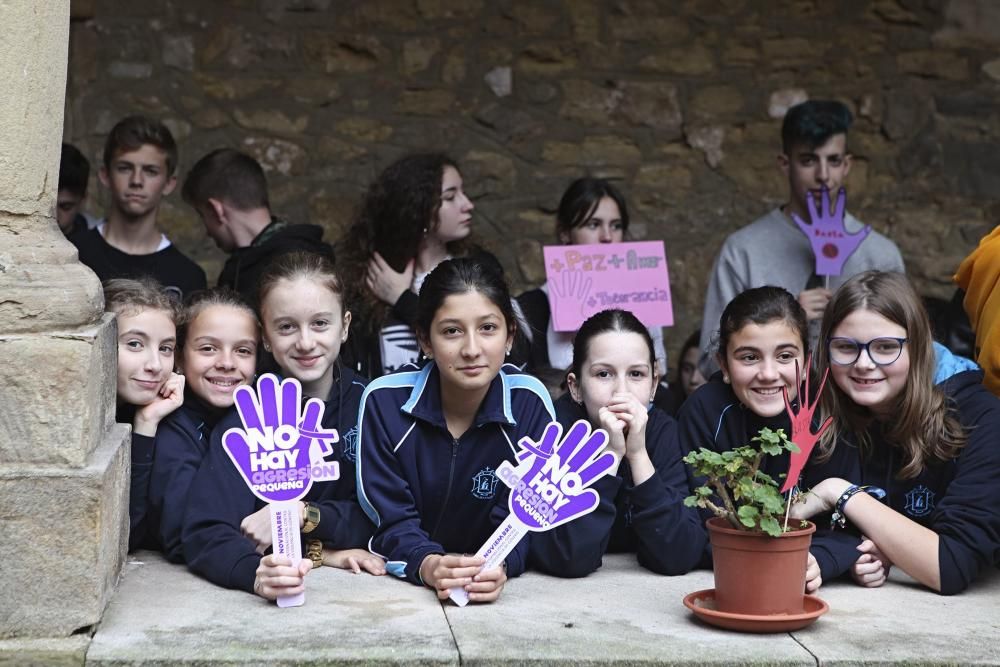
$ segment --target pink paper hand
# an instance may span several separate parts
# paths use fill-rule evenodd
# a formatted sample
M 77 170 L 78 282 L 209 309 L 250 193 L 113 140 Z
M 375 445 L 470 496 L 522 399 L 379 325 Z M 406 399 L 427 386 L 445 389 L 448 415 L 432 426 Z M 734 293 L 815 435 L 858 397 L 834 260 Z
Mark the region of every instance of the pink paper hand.
M 832 422 L 832 417 L 828 417 L 814 435 L 811 429 L 813 416 L 827 379 L 829 369 L 825 370 L 819 389 L 816 402 L 809 404 L 809 375 L 808 370 L 811 366 L 811 354 L 806 363 L 806 377 L 804 383 L 801 379 L 800 369 L 796 361 L 796 384 L 798 388 L 799 410 L 795 410 L 789 401 L 787 388 L 783 388 L 783 397 L 791 423 L 791 431 L 790 440 L 798 446 L 799 452 L 791 452 L 789 470 L 781 492 L 785 493 L 796 485 L 799 477 L 815 445 Z
M 805 223 L 798 215 L 793 213 L 793 218 L 798 227 L 805 233 L 811 244 L 816 260 L 816 275 L 841 275 L 846 262 L 871 231 L 871 226 L 866 226 L 856 234 L 849 234 L 844 226 L 844 219 L 846 204 L 846 192 L 844 188 L 839 188 L 835 210 L 830 214 L 830 191 L 824 186 L 821 191 L 821 211 L 817 212 L 814 198 L 811 193 L 807 197 L 807 203 L 811 224 Z
M 561 275 L 561 282 L 552 280 L 549 284 L 552 323 L 555 331 L 574 331 L 579 328 L 583 311 L 587 308 L 586 303 L 593 281 L 584 271 L 565 270 Z

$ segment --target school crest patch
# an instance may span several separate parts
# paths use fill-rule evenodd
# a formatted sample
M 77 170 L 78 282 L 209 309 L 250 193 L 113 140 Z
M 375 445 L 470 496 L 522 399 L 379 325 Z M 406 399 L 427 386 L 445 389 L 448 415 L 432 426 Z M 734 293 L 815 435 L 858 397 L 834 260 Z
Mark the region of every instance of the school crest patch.
M 918 485 L 905 494 L 905 508 L 906 513 L 914 517 L 924 517 L 931 513 L 934 507 L 934 493 L 923 485 Z
M 472 487 L 471 494 L 476 498 L 483 500 L 488 500 L 494 498 L 497 486 L 499 480 L 495 473 L 495 470 L 487 466 L 472 477 Z
M 344 458 L 354 463 L 357 457 L 358 435 L 358 428 L 355 426 L 346 433 L 339 435 L 341 443 Z

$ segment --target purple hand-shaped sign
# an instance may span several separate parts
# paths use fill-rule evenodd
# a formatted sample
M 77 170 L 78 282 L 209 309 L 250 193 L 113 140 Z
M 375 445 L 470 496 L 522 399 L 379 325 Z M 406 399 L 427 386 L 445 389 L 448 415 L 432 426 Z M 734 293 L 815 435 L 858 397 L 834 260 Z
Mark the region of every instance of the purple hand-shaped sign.
M 244 428 L 230 428 L 223 436 L 223 447 L 253 493 L 266 502 L 295 501 L 306 495 L 314 482 L 339 479 L 339 463 L 324 461 L 324 457 L 333 451 L 332 444 L 338 441 L 337 431 L 322 431 L 323 402 L 315 398 L 309 399 L 302 410 L 300 385 L 296 379 L 286 379 L 279 384 L 276 375 L 266 374 L 259 378 L 256 391 L 245 385 L 235 390 L 235 403 Z
M 830 191 L 824 186 L 820 192 L 821 209 L 818 213 L 813 194 L 807 195 L 807 203 L 811 224 L 805 223 L 797 214 L 793 214 L 794 221 L 808 238 L 814 252 L 816 263 L 816 275 L 840 275 L 847 260 L 871 231 L 871 226 L 866 226 L 856 234 L 849 234 L 844 225 L 846 202 L 846 193 L 843 187 L 839 189 L 835 208 L 831 215 L 830 208 Z
M 602 452 L 608 440 L 607 432 L 600 429 L 592 432 L 590 424 L 582 419 L 571 427 L 564 437 L 562 427 L 558 422 L 552 422 L 546 428 L 539 443 L 523 437 L 518 443 L 522 450 L 517 456 L 520 463 L 516 467 L 505 461 L 497 469 L 497 476 L 512 489 L 509 501 L 510 512 L 530 531 L 543 531 L 556 527 L 594 510 L 600 501 L 598 491 L 587 488 L 613 468 L 617 460 L 612 452 Z

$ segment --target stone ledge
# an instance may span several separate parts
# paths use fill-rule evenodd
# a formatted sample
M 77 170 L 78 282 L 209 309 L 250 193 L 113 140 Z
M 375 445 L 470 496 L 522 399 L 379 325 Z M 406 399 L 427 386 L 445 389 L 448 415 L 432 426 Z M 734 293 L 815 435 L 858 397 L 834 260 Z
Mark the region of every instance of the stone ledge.
M 309 575 L 306 606 L 284 611 L 245 593 L 217 588 L 152 553 L 142 552 L 130 559 L 123 582 L 91 643 L 86 663 L 98 665 L 165 664 L 269 664 L 292 665 L 384 663 L 490 665 L 537 664 L 702 665 L 743 664 L 813 665 L 820 664 L 1000 664 L 1000 573 L 994 573 L 962 596 L 944 598 L 918 587 L 904 575 L 895 575 L 883 589 L 865 590 L 845 581 L 824 585 L 821 596 L 830 603 L 830 612 L 803 631 L 770 635 L 743 635 L 714 629 L 697 622 L 680 602 L 686 593 L 713 586 L 711 572 L 699 571 L 680 577 L 661 577 L 642 570 L 631 555 L 606 556 L 604 568 L 586 579 L 564 580 L 532 573 L 511 581 L 498 604 L 461 608 L 437 603 L 431 592 L 399 581 L 324 568 Z

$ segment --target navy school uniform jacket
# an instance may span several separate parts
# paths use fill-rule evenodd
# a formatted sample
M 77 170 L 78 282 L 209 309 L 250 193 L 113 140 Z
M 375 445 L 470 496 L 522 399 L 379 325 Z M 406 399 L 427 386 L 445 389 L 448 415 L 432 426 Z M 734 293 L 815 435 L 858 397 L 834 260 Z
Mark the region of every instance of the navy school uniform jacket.
M 221 586 L 252 591 L 255 575 L 261 556 L 255 550 L 255 543 L 241 533 L 240 524 L 245 517 L 264 507 L 265 503 L 252 494 L 221 444 L 225 430 L 242 425 L 234 408 L 219 423 L 213 432 L 208 453 L 191 486 L 183 528 L 183 552 L 189 568 L 196 573 Z M 311 533 L 302 535 L 303 539 L 320 539 L 328 547 L 342 549 L 363 547 L 371 534 L 373 527 L 357 503 L 354 480 L 354 463 L 356 456 L 358 407 L 366 381 L 348 369 L 339 368 L 339 375 L 326 402 L 322 423 L 325 428 L 336 428 L 340 437 L 328 461 L 337 460 L 340 466 L 340 479 L 330 482 L 315 482 L 304 500 L 317 506 L 321 514 L 320 524 Z
M 706 534 L 697 511 L 682 504 L 688 493 L 687 477 L 676 437 L 676 420 L 654 406 L 649 412 L 645 432 L 647 452 L 655 469 L 653 476 L 639 485 L 634 485 L 628 462 L 623 460 L 616 474 L 609 474 L 597 481 L 592 487 L 600 493 L 600 504 L 593 512 L 555 529 L 532 536 L 530 559 L 531 567 L 557 576 L 572 577 L 584 576 L 600 567 L 604 552 L 636 552 L 640 564 L 656 573 L 672 575 L 683 574 L 698 565 L 705 548 Z M 566 430 L 579 419 L 587 420 L 586 412 L 565 393 L 555 404 L 558 419 Z
M 682 406 L 678 420 L 679 438 L 682 455 L 703 447 L 719 452 L 724 452 L 749 443 L 761 428 L 783 429 L 787 435 L 791 435 L 789 418 L 784 411 L 771 418 L 760 417 L 740 403 L 730 386 L 721 380 L 721 373 L 716 373 L 711 380 L 693 393 Z M 830 580 L 846 572 L 861 554 L 857 549 L 861 538 L 842 531 L 830 531 L 828 518 L 814 518 L 817 528 L 813 536 L 810 551 L 817 561 L 823 580 Z M 760 469 L 782 485 L 790 463 L 789 453 L 785 452 L 778 457 L 765 456 Z M 808 462 L 799 485 L 803 488 L 809 488 L 833 474 L 834 465 Z M 703 482 L 694 476 L 690 467 L 684 464 L 691 490 Z M 701 564 L 708 568 L 711 563 L 710 544 L 706 544 L 706 552 Z M 713 516 L 709 510 L 701 511 L 703 520 Z M 815 449 L 811 458 L 817 455 Z
M 457 440 L 450 435 L 442 409 L 440 379 L 436 364 L 431 363 L 418 370 L 398 372 L 373 381 L 365 391 L 359 421 L 359 453 L 357 469 L 360 502 L 377 527 L 370 543 L 370 550 L 386 559 L 389 573 L 420 585 L 419 566 L 428 554 L 475 553 L 508 514 L 508 490 L 494 472 L 504 460 L 516 463 L 517 443 L 522 437 L 539 438 L 547 424 L 555 419 L 549 393 L 537 379 L 505 364 L 492 382 L 470 428 Z M 507 558 L 508 577 L 524 572 L 529 540 L 527 536 Z
M 1000 564 L 1000 401 L 983 387 L 981 371 L 964 371 L 953 375 L 939 385 L 947 396 L 968 438 L 958 457 L 945 462 L 931 461 L 915 479 L 900 479 L 897 474 L 903 465 L 903 452 L 886 441 L 882 426 L 876 422 L 870 427 L 871 446 L 862 453 L 847 436 L 838 441 L 831 458 L 826 477 L 839 477 L 859 485 L 875 485 L 887 490 L 886 504 L 894 510 L 938 534 L 941 593 L 948 595 L 962 592 L 985 569 Z
M 129 520 L 130 526 L 127 551 L 131 552 L 143 546 L 147 530 L 148 494 L 152 473 L 155 438 L 137 434 L 133 432 L 131 436 L 131 460 L 129 510 Z M 116 422 L 132 425 L 134 420 L 135 407 L 131 405 L 121 405 L 116 412 Z
M 181 539 L 182 521 L 191 483 L 207 451 L 212 430 L 224 412 L 208 405 L 188 389 L 182 406 L 163 419 L 158 426 L 154 441 L 147 494 L 133 499 L 132 506 L 141 518 L 138 525 L 133 524 L 134 535 L 130 535 L 130 545 L 162 551 L 170 562 L 183 562 Z

